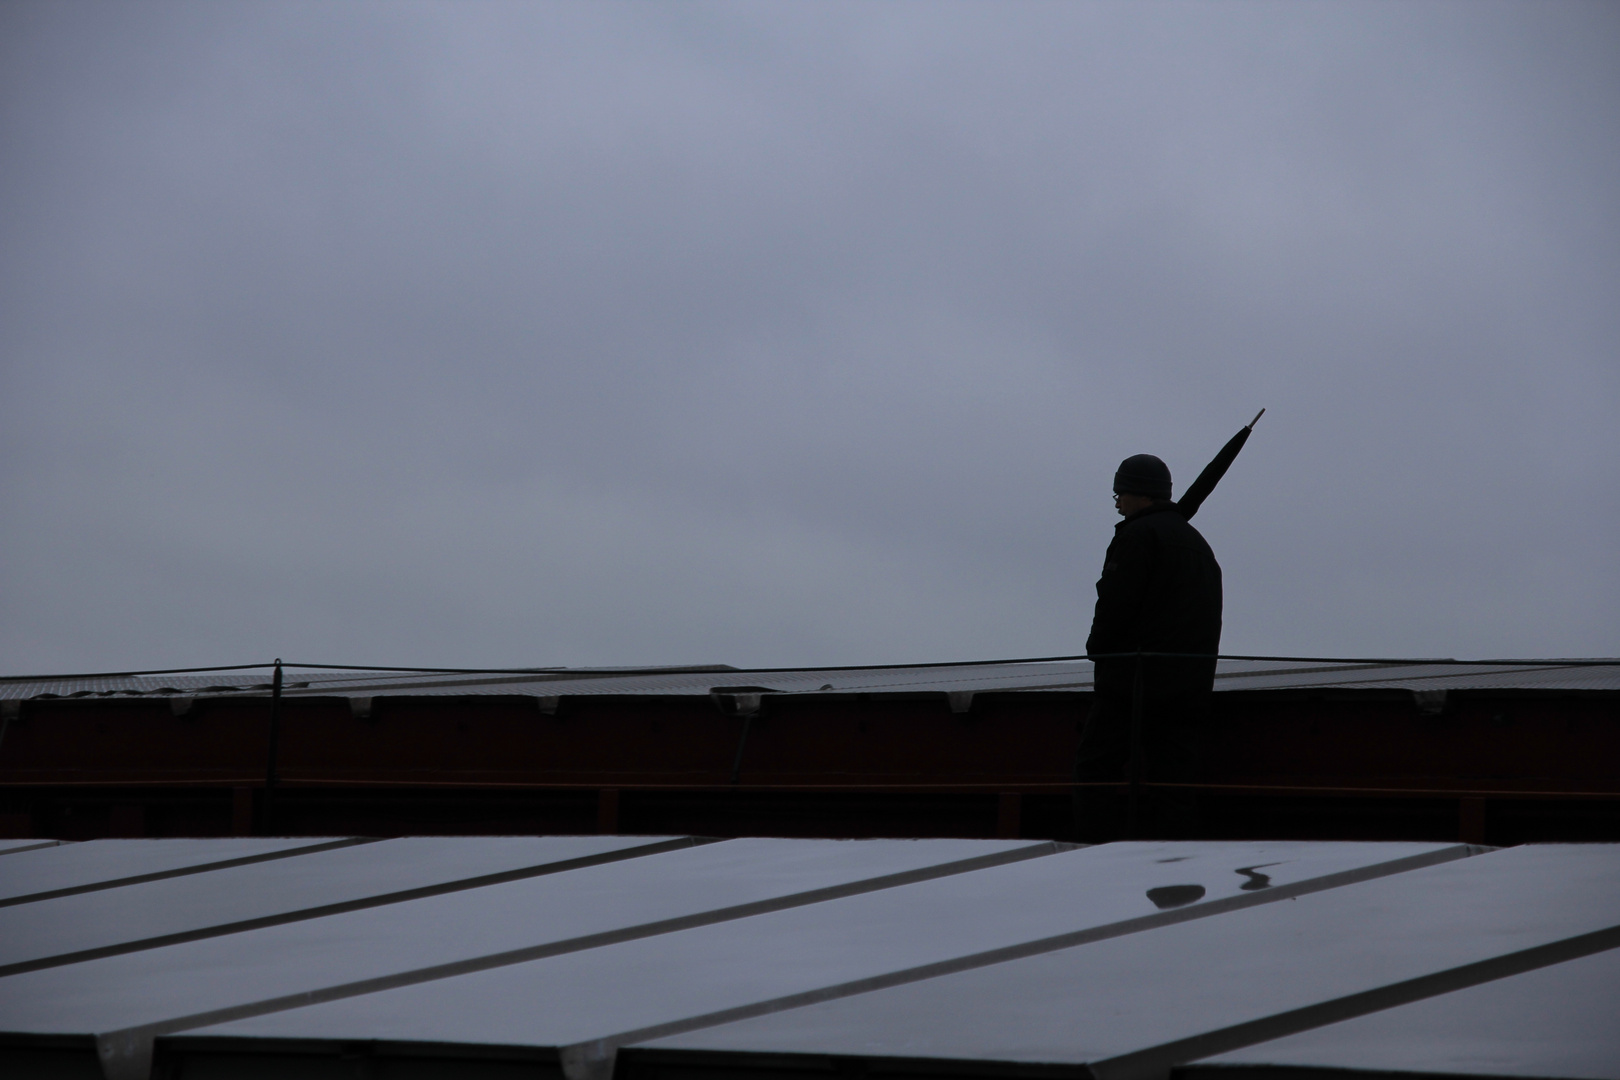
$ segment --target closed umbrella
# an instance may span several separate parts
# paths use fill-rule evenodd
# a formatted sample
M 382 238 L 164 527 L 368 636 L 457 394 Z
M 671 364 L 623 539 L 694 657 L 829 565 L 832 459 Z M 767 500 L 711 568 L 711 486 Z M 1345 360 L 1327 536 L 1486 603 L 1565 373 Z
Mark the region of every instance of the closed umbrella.
M 1184 518 L 1190 519 L 1195 513 L 1223 476 L 1246 442 L 1255 425 L 1264 413 L 1263 408 L 1251 422 L 1237 433 L 1218 453 L 1186 490 L 1177 502 L 1177 507 Z

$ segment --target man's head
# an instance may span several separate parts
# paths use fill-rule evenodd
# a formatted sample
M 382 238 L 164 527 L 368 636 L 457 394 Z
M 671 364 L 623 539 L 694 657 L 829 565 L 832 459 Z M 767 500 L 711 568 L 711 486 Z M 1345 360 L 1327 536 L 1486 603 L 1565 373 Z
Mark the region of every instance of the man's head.
M 1140 454 L 1124 459 L 1115 475 L 1113 487 L 1116 497 L 1116 507 L 1121 514 L 1127 516 L 1151 505 L 1157 501 L 1170 499 L 1172 490 L 1171 475 L 1165 463 L 1154 455 Z

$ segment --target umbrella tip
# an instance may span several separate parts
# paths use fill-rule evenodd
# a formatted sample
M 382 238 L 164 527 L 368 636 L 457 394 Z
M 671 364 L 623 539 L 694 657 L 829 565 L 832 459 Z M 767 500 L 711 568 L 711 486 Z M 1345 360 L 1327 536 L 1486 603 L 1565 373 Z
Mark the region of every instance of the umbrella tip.
M 1263 408 L 1256 415 L 1252 421 L 1247 425 L 1247 429 L 1252 430 L 1255 425 L 1267 409 Z

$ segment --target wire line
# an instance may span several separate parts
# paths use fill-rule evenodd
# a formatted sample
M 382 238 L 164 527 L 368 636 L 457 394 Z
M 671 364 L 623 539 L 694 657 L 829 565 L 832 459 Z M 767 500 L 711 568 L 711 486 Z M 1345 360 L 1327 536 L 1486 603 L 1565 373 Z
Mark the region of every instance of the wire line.
M 1334 657 L 1233 654 L 1199 654 L 1143 651 L 1139 653 L 1081 654 L 1002 659 L 883 664 L 745 668 L 711 665 L 574 669 L 563 667 L 497 668 L 405 667 L 282 662 L 284 669 L 459 675 L 534 675 L 575 674 L 592 677 L 687 674 L 751 674 L 936 669 L 964 667 L 988 667 L 1142 657 L 1294 663 L 1320 663 L 1353 666 L 1437 666 L 1620 667 L 1620 659 L 1546 659 L 1512 658 L 1462 660 L 1447 658 Z M 269 669 L 276 666 L 274 662 L 252 664 L 110 672 L 0 676 L 0 683 L 65 681 Z

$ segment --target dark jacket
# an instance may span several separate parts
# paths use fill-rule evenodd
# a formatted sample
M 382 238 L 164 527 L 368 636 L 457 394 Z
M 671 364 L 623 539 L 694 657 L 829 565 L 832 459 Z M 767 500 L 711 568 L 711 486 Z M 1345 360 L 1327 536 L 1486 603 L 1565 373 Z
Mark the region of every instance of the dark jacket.
M 1086 645 L 1088 655 L 1142 651 L 1211 655 L 1219 651 L 1222 607 L 1221 570 L 1204 538 L 1179 512 L 1175 503 L 1161 500 L 1121 521 L 1106 553 L 1091 632 Z M 1210 691 L 1216 663 L 1212 660 L 1151 659 L 1144 662 L 1144 691 L 1148 697 L 1176 697 Z M 1128 697 L 1131 693 L 1135 659 L 1096 661 L 1096 691 L 1108 697 Z

